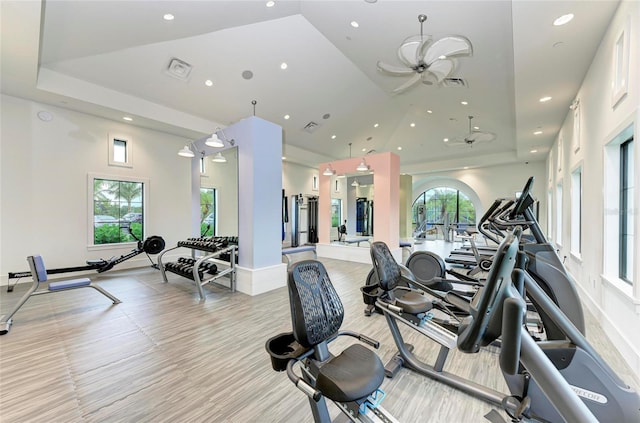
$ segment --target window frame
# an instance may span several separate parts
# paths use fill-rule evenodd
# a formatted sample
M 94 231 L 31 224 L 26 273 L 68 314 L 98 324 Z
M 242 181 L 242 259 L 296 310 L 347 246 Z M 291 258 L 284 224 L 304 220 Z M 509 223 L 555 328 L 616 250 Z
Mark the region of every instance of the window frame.
M 130 135 L 118 133 L 110 133 L 108 137 L 108 165 L 110 166 L 132 168 L 133 166 L 133 139 Z M 125 161 L 123 162 L 115 160 L 115 143 L 116 141 L 125 143 Z
M 456 192 L 456 205 L 454 219 L 449 222 L 452 223 L 460 223 L 460 197 L 461 193 L 471 204 L 474 210 L 474 221 L 469 224 L 477 225 L 477 220 L 478 218 L 476 206 L 471 198 L 466 193 L 461 191 L 460 189 L 448 186 L 439 185 L 426 189 L 416 197 L 412 203 L 411 209 L 412 211 L 412 224 L 414 231 L 417 226 L 417 214 L 415 211 L 416 204 L 420 199 L 425 207 L 425 220 L 429 214 L 426 208 L 427 202 L 426 193 L 430 191 L 443 190 L 450 190 Z M 427 222 L 430 223 L 442 223 L 440 222 Z
M 150 183 L 148 178 L 134 177 L 127 177 L 116 175 L 112 175 L 97 173 L 88 173 L 87 178 L 87 202 L 88 206 L 87 217 L 87 247 L 89 251 L 109 249 L 120 249 L 124 247 L 130 248 L 133 245 L 137 245 L 136 241 L 102 244 L 95 244 L 95 236 L 94 231 L 95 227 L 94 212 L 94 182 L 96 179 L 122 182 L 129 183 L 143 183 L 142 196 L 142 210 L 143 222 L 141 240 L 145 239 L 147 215 L 147 209 L 149 202 Z
M 202 193 L 202 190 L 212 190 L 212 209 L 207 216 L 201 216 L 200 227 L 200 232 L 201 236 L 215 236 L 218 232 L 218 218 L 217 220 L 218 214 L 218 191 L 216 187 L 200 186 L 200 193 Z M 202 225 L 206 217 L 212 213 L 214 214 L 212 229 L 212 234 L 210 235 L 202 234 Z M 200 202 L 201 209 L 204 203 Z
M 571 231 L 570 242 L 570 251 L 573 256 L 578 259 L 581 259 L 582 247 L 582 231 L 583 199 L 583 167 L 581 162 L 571 171 L 571 223 L 570 227 Z
M 620 144 L 620 156 L 619 173 L 620 177 L 619 188 L 619 232 L 618 277 L 626 283 L 633 284 L 633 268 L 628 270 L 628 258 L 634 254 L 633 247 L 631 252 L 628 251 L 629 225 L 630 222 L 632 232 L 631 237 L 632 243 L 635 231 L 633 217 L 633 213 L 628 213 L 629 196 L 634 196 L 633 176 L 629 182 L 629 169 L 633 170 L 635 163 L 633 155 L 635 147 L 634 138 L 631 137 Z M 632 262 L 634 257 L 631 257 Z
M 555 211 L 556 209 L 555 232 L 555 237 L 556 245 L 560 248 L 563 244 L 563 204 L 563 200 L 564 190 L 562 178 L 556 182 L 555 189 L 556 204 Z

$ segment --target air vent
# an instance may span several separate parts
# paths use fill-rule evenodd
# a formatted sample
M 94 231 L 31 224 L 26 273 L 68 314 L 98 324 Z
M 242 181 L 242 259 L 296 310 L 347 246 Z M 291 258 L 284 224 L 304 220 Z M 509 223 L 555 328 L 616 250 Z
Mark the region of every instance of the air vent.
M 167 74 L 173 77 L 184 81 L 188 80 L 192 69 L 191 65 L 181 60 L 173 57 L 170 61 L 166 71 Z
M 445 78 L 443 81 L 443 85 L 447 87 L 467 87 L 467 84 L 465 80 L 461 78 Z
M 315 131 L 319 126 L 319 124 L 315 122 L 312 121 L 310 122 L 304 126 L 303 131 L 307 132 L 308 133 L 314 133 Z

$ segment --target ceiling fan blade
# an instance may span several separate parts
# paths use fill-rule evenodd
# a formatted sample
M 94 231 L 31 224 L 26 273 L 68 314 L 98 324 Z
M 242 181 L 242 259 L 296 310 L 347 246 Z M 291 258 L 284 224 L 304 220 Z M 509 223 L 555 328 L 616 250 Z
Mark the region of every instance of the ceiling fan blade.
M 443 60 L 439 60 L 430 65 L 427 70 L 434 75 L 438 82 L 440 83 L 455 70 L 455 62 L 452 60 L 445 59 Z
M 408 67 L 413 67 L 417 65 L 417 63 L 415 60 L 418 48 L 422 42 L 421 38 L 418 34 L 417 36 L 412 36 L 405 39 L 398 49 L 397 54 L 398 59 L 405 65 Z
M 426 52 L 431 45 L 433 40 L 432 40 L 431 36 L 426 36 L 422 42 L 421 42 L 416 51 L 416 56 L 415 58 L 416 64 L 423 62 L 424 64 L 424 60 Z
M 424 60 L 427 65 L 430 65 L 444 56 L 447 58 L 465 56 L 469 56 L 473 54 L 473 49 L 471 43 L 467 38 L 460 36 L 448 36 L 437 40 L 428 48 L 424 57 Z
M 413 74 L 414 70 L 410 68 L 397 66 L 389 64 L 379 61 L 377 63 L 377 68 L 379 72 L 394 76 L 407 76 Z
M 392 93 L 397 94 L 402 92 L 409 88 L 415 84 L 421 79 L 421 75 L 417 73 L 415 73 L 410 79 L 403 84 L 393 90 Z
M 475 131 L 465 137 L 466 140 L 470 140 L 474 143 L 483 142 L 488 142 L 492 141 L 497 137 L 494 133 L 482 131 Z

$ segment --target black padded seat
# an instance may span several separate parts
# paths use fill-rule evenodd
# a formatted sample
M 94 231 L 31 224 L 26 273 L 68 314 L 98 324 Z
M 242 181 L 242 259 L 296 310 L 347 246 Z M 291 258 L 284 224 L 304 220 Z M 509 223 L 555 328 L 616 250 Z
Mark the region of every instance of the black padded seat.
M 317 378 L 316 387 L 322 394 L 333 401 L 342 402 L 348 402 L 366 398 L 382 384 L 384 377 L 384 366 L 377 355 L 362 345 L 355 344 L 350 346 L 337 356 L 321 367 Z
M 432 301 L 431 301 L 423 295 L 415 291 L 409 291 L 402 295 L 396 292 L 397 297 L 395 303 L 397 306 L 402 308 L 404 312 L 412 314 L 416 314 L 426 312 L 432 309 L 433 305 Z

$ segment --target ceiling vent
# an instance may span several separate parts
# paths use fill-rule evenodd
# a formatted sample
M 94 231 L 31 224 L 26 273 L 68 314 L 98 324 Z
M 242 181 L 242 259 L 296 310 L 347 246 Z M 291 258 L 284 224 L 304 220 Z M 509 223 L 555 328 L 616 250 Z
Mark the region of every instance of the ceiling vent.
M 314 133 L 319 126 L 319 124 L 315 122 L 311 121 L 309 123 L 304 126 L 303 131 L 304 131 L 311 134 L 312 133 Z
M 445 78 L 442 83 L 444 87 L 467 87 L 467 84 L 465 80 L 461 78 Z
M 185 81 L 189 79 L 190 74 L 192 70 L 192 66 L 189 64 L 181 60 L 173 57 L 170 61 L 166 71 L 167 74 L 177 79 Z

